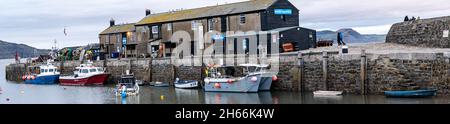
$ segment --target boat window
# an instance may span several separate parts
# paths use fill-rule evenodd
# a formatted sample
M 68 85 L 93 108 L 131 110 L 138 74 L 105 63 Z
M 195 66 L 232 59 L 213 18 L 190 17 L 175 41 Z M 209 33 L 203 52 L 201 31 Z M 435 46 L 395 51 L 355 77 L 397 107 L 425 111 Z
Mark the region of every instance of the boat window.
M 56 69 L 56 72 L 60 72 L 60 70 L 58 69 Z
M 83 68 L 82 73 L 88 73 L 90 72 L 86 69 L 84 69 Z
M 48 69 L 45 69 L 44 72 L 48 72 Z
M 96 72 L 96 71 L 95 67 L 94 69 L 91 69 L 88 71 L 92 72 Z
M 41 69 L 40 72 L 43 73 L 46 71 L 43 69 Z
M 104 71 L 103 68 L 98 68 L 99 73 L 100 72 L 103 72 Z
M 54 69 L 49 69 L 49 72 L 54 72 Z

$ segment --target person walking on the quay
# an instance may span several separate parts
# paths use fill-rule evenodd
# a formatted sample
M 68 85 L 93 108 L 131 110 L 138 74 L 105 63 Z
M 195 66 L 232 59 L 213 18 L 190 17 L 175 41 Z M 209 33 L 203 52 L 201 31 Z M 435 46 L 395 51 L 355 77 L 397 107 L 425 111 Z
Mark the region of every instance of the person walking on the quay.
M 338 46 L 345 45 L 346 45 L 344 41 L 343 40 L 343 36 L 342 32 L 338 32 L 337 37 Z

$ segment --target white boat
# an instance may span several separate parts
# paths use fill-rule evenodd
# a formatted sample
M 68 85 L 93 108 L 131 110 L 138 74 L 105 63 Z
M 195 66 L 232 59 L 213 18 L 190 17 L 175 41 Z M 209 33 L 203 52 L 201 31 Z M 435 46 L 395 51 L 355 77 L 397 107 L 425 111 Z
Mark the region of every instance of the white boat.
M 136 82 L 135 76 L 132 74 L 127 74 L 129 73 L 122 75 L 120 80 L 116 88 L 116 93 L 115 91 L 116 96 L 121 96 L 123 97 L 137 95 L 139 94 L 140 87 L 139 86 Z
M 339 96 L 343 94 L 343 91 L 317 91 L 313 92 L 314 96 Z
M 269 69 L 269 65 L 259 64 L 242 64 L 239 66 L 243 67 L 247 70 L 243 71 L 247 74 L 261 74 L 261 78 L 262 78 L 260 83 L 259 90 L 260 91 L 270 91 L 272 84 L 272 82 L 278 80 L 278 77 L 277 77 L 275 72 L 271 72 Z
M 186 89 L 190 89 L 199 87 L 199 82 L 194 80 L 181 80 L 178 78 L 177 78 L 174 84 L 175 86 L 175 88 Z
M 249 73 L 242 77 L 235 77 L 228 75 L 221 75 L 220 70 L 227 72 L 228 67 L 218 66 L 216 67 L 209 67 L 207 77 L 204 79 L 205 83 L 204 90 L 207 92 L 240 92 L 247 93 L 251 92 L 254 93 L 259 91 L 259 88 L 261 80 L 261 74 L 257 73 Z

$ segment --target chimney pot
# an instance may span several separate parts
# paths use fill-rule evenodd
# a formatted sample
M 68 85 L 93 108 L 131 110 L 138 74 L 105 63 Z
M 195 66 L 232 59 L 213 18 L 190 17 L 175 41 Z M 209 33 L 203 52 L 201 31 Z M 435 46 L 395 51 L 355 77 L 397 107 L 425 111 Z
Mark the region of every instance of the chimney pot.
M 111 17 L 110 24 L 111 27 L 115 25 L 115 20 L 112 18 Z
M 150 15 L 151 14 L 152 14 L 150 9 L 146 9 L 146 16 Z

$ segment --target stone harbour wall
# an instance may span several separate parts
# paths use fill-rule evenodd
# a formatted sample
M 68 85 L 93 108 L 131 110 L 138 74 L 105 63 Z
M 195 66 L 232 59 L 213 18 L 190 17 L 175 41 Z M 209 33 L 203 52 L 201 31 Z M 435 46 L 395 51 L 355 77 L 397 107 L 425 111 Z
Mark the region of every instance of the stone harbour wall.
M 301 91 L 308 92 L 320 90 L 330 90 L 343 91 L 350 94 L 381 94 L 386 90 L 395 90 L 402 89 L 401 85 L 408 85 L 413 84 L 413 88 L 437 88 L 439 95 L 450 95 L 450 53 L 404 53 L 382 54 L 366 54 L 364 51 L 359 54 L 340 54 L 337 52 L 323 52 L 319 53 L 303 53 L 299 55 L 298 53 L 285 54 L 275 57 L 279 59 L 279 63 L 272 61 L 271 66 L 279 66 L 278 80 L 273 83 L 272 89 L 286 91 Z M 106 65 L 107 71 L 112 74 L 109 83 L 116 83 L 122 73 L 129 70 L 136 75 L 138 79 L 148 82 L 156 81 L 167 82 L 172 84 L 177 77 L 186 80 L 196 80 L 201 81 L 203 72 L 201 66 L 191 66 L 187 65 L 179 66 L 175 66 L 171 64 L 170 59 L 155 59 L 151 61 L 148 59 L 124 59 L 120 60 L 107 60 Z M 9 80 L 18 81 L 17 78 L 25 73 L 27 65 L 23 64 L 11 64 L 6 67 L 6 78 Z M 81 63 L 77 61 L 69 61 L 64 63 L 62 70 L 63 74 L 71 74 L 73 69 Z M 105 61 L 97 61 L 93 64 L 100 67 L 105 65 Z M 235 75 L 242 75 L 241 68 L 236 67 Z
M 450 38 L 449 34 L 450 26 L 450 16 L 446 17 L 442 17 L 427 19 L 423 19 L 398 23 L 393 25 L 390 30 L 386 38 L 386 42 L 391 43 L 407 44 L 408 45 L 424 47 L 446 48 L 450 48 Z

